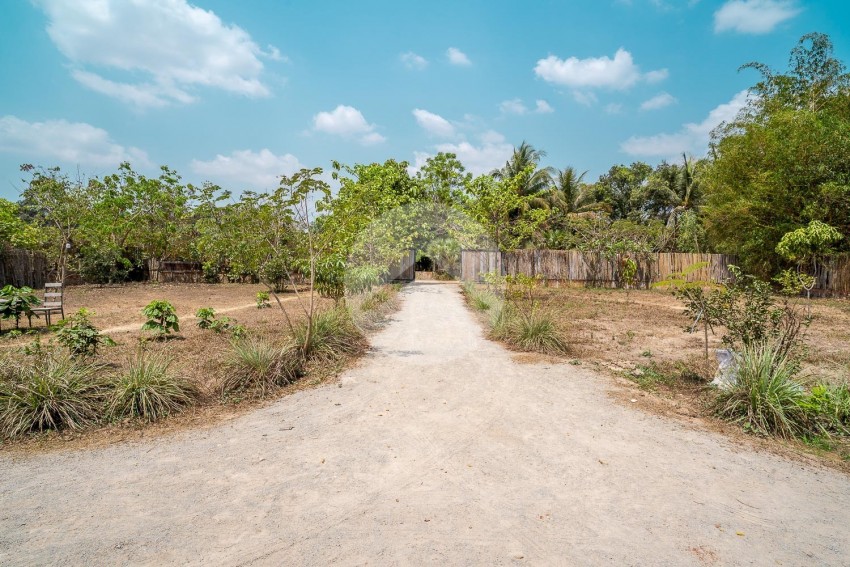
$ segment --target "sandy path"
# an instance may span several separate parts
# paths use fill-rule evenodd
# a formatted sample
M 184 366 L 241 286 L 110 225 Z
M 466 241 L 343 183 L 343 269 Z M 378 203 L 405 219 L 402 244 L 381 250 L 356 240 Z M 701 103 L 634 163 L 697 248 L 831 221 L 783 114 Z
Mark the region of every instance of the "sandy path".
M 393 565 L 397 564 L 672 565 L 846 565 L 850 556 L 850 478 L 839 474 L 740 449 L 720 437 L 612 403 L 605 394 L 606 380 L 572 365 L 517 365 L 500 346 L 486 341 L 453 285 L 420 283 L 406 288 L 403 308 L 390 326 L 373 338 L 373 351 L 337 385 L 300 392 L 224 425 L 155 440 L 100 449 L 16 458 L 0 455 L 0 564 L 42 564 Z

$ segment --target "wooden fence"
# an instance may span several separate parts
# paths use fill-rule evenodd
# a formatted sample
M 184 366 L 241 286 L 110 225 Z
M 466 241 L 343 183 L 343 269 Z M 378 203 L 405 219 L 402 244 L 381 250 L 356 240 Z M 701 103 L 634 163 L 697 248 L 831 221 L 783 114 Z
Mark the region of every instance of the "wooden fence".
M 614 287 L 620 284 L 623 260 L 619 255 L 609 260 L 592 254 L 586 254 L 576 250 L 518 250 L 500 253 L 493 250 L 462 250 L 462 280 L 480 282 L 486 273 L 495 271 L 503 275 L 525 274 L 531 276 L 539 276 L 548 283 L 559 282 L 572 282 L 603 287 Z M 641 288 L 668 278 L 671 274 L 681 272 L 691 265 L 702 262 L 708 263 L 705 267 L 690 274 L 689 281 L 723 281 L 731 275 L 728 266 L 734 262 L 732 257 L 718 254 L 656 253 L 644 259 L 635 258 L 638 267 L 636 281 Z
M 12 285 L 16 287 L 28 286 L 35 289 L 43 289 L 48 273 L 48 264 L 47 259 L 43 254 L 35 252 L 8 247 L 0 247 L 0 287 L 7 285 Z
M 200 283 L 205 282 L 201 264 L 196 262 L 176 261 L 159 261 L 152 259 L 148 261 L 149 279 L 151 281 L 163 283 Z
M 839 255 L 815 266 L 815 271 L 814 275 L 816 279 L 815 287 L 811 294 L 822 297 L 850 297 L 850 255 Z

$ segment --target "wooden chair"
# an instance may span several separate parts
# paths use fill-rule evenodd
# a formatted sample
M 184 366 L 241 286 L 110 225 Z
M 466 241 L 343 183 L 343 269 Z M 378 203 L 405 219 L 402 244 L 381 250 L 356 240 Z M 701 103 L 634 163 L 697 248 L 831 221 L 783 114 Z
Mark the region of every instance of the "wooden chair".
M 47 325 L 51 325 L 51 312 L 60 312 L 63 319 L 65 318 L 64 311 L 64 306 L 63 287 L 62 283 L 45 283 L 44 301 L 40 306 L 33 309 L 33 313 L 45 313 Z

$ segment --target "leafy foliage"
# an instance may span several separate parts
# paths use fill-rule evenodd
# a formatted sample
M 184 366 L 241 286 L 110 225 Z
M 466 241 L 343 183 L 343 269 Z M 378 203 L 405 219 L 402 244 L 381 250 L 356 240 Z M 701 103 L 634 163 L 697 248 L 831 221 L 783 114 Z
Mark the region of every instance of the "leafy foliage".
M 26 316 L 30 321 L 34 313 L 33 308 L 41 304 L 41 302 L 30 287 L 25 286 L 18 288 L 11 285 L 5 285 L 0 291 L 0 319 L 14 319 L 16 328 L 18 328 L 22 316 Z
M 260 309 L 270 308 L 271 306 L 270 301 L 269 303 L 270 297 L 270 293 L 261 291 L 256 293 L 256 300 L 257 308 Z
M 110 346 L 115 344 L 113 340 L 107 336 L 101 334 L 91 321 L 90 317 L 94 313 L 82 307 L 77 313 L 61 323 L 61 327 L 56 334 L 57 342 L 68 349 L 72 357 L 96 355 L 98 347 L 102 345 Z
M 179 320 L 174 307 L 171 303 L 165 300 L 154 300 L 142 309 L 142 314 L 149 319 L 142 325 L 142 330 L 152 331 L 158 336 L 165 336 L 172 332 L 179 332 Z

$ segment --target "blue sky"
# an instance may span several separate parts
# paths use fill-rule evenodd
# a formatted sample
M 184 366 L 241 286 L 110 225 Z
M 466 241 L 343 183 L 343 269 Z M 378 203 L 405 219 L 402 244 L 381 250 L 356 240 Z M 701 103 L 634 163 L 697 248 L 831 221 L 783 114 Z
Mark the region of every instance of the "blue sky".
M 16 199 L 21 188 L 20 163 L 62 167 L 72 175 L 97 176 L 111 173 L 123 159 L 148 175 L 167 163 L 194 184 L 209 180 L 235 191 L 272 188 L 276 176 L 304 166 L 329 168 L 331 160 L 353 163 L 394 159 L 410 161 L 412 168 L 437 151 L 453 151 L 476 174 L 503 164 L 513 146 L 525 140 L 548 153 L 545 164 L 560 168 L 573 165 L 593 179 L 613 164 L 643 160 L 652 163 L 686 153 L 703 155 L 710 129 L 736 112 L 757 75 L 737 68 L 754 60 L 782 69 L 799 36 L 814 31 L 830 34 L 840 60 L 850 62 L 849 11 L 847 0 L 730 0 L 420 1 L 196 0 L 7 0 L 0 19 L 0 196 Z

